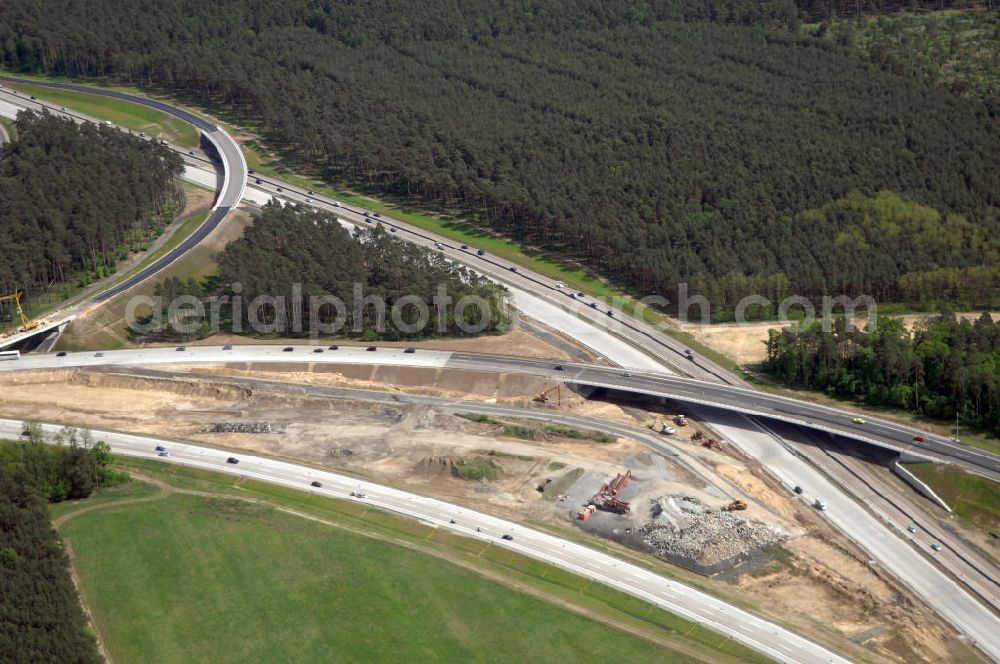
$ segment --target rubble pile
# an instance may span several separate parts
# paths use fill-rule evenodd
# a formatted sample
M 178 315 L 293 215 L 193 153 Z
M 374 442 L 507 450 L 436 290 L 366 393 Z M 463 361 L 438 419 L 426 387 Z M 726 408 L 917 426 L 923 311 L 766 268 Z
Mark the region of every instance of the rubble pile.
M 231 433 L 254 434 L 268 434 L 273 433 L 273 428 L 271 423 L 267 422 L 217 422 L 202 430 L 204 433 Z
M 682 558 L 703 565 L 712 565 L 758 549 L 767 545 L 787 541 L 788 535 L 773 526 L 707 505 L 695 498 L 687 496 L 667 496 L 651 501 L 650 512 L 651 521 L 640 529 L 643 543 L 659 555 L 669 559 Z

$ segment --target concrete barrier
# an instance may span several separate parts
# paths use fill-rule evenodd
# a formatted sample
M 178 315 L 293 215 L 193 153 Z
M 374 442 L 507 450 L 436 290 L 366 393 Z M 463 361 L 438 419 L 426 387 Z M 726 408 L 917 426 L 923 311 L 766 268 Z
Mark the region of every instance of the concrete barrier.
M 891 467 L 891 471 L 920 494 L 943 508 L 951 514 L 952 510 L 943 499 L 942 499 L 925 483 L 905 468 L 898 462 L 894 462 Z

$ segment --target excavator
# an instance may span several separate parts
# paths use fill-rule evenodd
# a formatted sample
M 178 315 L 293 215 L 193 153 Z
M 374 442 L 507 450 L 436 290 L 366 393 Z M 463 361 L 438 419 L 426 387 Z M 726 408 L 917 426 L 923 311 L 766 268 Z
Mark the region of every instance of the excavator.
M 557 401 L 557 405 L 561 406 L 561 391 L 559 385 L 556 385 L 541 392 L 534 397 L 533 396 L 533 401 L 541 403 L 550 403 L 551 401 L 550 395 L 555 392 Z
M 23 310 L 21 303 L 22 291 L 16 291 L 10 294 L 0 296 L 0 303 L 7 301 L 13 301 L 16 305 L 21 322 L 21 329 L 18 331 L 28 331 L 38 327 L 38 321 L 29 320 Z

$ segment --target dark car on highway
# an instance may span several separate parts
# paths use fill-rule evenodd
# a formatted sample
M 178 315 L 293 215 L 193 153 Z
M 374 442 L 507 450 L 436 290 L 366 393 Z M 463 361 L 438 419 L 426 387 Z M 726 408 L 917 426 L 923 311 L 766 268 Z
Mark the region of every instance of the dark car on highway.
M 235 457 L 228 457 L 226 462 L 230 464 L 234 464 L 234 465 L 239 463 L 239 459 Z
M 322 485 L 319 481 L 312 481 L 311 484 L 312 488 L 313 487 L 319 488 L 323 486 Z
M 283 352 L 293 352 L 294 348 L 289 346 L 290 347 L 285 347 L 283 348 Z
M 511 541 L 513 540 L 513 536 L 509 534 L 505 534 L 501 536 L 503 540 Z
M 311 352 L 316 353 L 323 353 L 324 351 L 324 349 L 320 347 L 316 348 Z
M 373 352 L 377 350 L 377 347 L 375 346 L 368 346 L 366 349 L 366 351 Z
M 65 351 L 60 351 L 55 355 L 58 357 L 65 357 L 67 354 L 67 352 Z

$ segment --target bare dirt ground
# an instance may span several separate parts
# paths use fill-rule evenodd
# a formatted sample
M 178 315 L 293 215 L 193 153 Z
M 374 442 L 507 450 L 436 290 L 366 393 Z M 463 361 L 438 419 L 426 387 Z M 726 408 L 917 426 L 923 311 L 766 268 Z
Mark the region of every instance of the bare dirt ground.
M 369 403 L 310 395 L 303 387 L 263 388 L 227 381 L 224 374 L 248 371 L 214 366 L 215 373 L 161 377 L 136 372 L 60 371 L 0 375 L 0 416 L 32 418 L 141 433 L 288 458 L 372 479 L 510 517 L 566 528 L 579 523 L 572 517 L 603 483 L 629 469 L 634 478 L 623 498 L 632 501 L 633 512 L 625 517 L 600 512 L 590 521 L 600 534 L 621 541 L 646 518 L 650 501 L 666 495 L 693 496 L 713 510 L 738 497 L 750 505 L 740 516 L 781 529 L 791 538 L 780 550 L 716 577 L 698 577 L 698 582 L 725 595 L 739 597 L 794 628 L 851 649 L 850 638 L 864 644 L 865 658 L 901 661 L 948 660 L 951 632 L 892 581 L 867 564 L 864 556 L 801 503 L 786 496 L 725 443 L 719 451 L 702 447 L 691 435 L 702 428 L 695 421 L 663 440 L 671 454 L 660 455 L 634 440 L 600 443 L 545 434 L 530 440 L 505 436 L 500 423 L 470 421 L 424 406 Z M 586 402 L 574 394 L 567 399 L 574 412 L 595 414 L 642 427 L 664 418 L 667 412 L 605 402 Z M 397 371 L 360 377 L 315 373 L 301 384 L 329 380 L 380 388 L 415 389 L 424 377 Z M 529 400 L 537 385 L 512 381 L 504 389 L 468 375 L 457 381 L 490 399 Z M 494 480 L 469 481 L 456 478 L 455 466 L 462 461 L 491 464 L 497 469 Z M 210 433 L 215 424 L 262 423 L 271 425 L 271 433 Z M 456 379 L 447 376 L 440 384 L 455 387 Z M 273 372 L 287 380 L 289 372 Z M 682 579 L 688 573 L 672 568 Z
M 765 343 L 770 329 L 782 329 L 782 324 L 774 322 L 705 325 L 677 322 L 678 327 L 684 331 L 691 333 L 697 341 L 725 355 L 741 365 L 761 363 L 766 357 Z M 935 315 L 930 313 L 891 316 L 903 321 L 907 328 L 912 331 L 917 324 Z M 980 317 L 982 312 L 963 312 L 955 315 L 961 319 L 974 320 Z M 992 312 L 991 316 L 996 320 L 1000 312 Z M 859 318 L 859 324 L 864 322 L 864 318 Z

